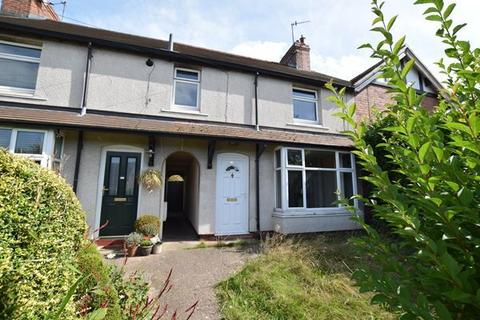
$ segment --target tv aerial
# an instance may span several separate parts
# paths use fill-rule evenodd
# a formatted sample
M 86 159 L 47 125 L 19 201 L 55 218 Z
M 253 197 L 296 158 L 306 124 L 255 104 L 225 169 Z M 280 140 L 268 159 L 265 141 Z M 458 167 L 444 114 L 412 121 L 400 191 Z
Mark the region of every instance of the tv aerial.
M 301 24 L 305 24 L 310 22 L 310 20 L 305 20 L 303 21 L 295 21 L 291 23 L 291 29 L 292 43 L 296 42 L 295 41 L 294 28 L 295 27 Z

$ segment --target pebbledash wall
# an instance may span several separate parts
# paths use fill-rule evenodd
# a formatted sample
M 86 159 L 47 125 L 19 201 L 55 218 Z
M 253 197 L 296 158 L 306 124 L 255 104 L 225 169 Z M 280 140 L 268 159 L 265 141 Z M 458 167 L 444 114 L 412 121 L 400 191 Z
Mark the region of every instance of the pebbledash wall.
M 226 71 L 205 67 L 197 68 L 200 72 L 200 105 L 198 111 L 191 111 L 172 107 L 173 79 L 175 63 L 154 58 L 154 67 L 149 67 L 144 63 L 148 57 L 99 48 L 95 48 L 93 54 L 88 89 L 88 107 L 94 109 L 140 114 L 222 122 L 227 123 L 254 124 L 254 75 L 233 71 Z M 327 100 L 329 91 L 324 88 L 314 87 L 272 78 L 260 75 L 258 83 L 259 124 L 263 126 L 304 131 L 338 133 L 346 128 L 344 122 L 333 115 L 337 111 L 335 104 Z M 80 108 L 87 50 L 86 46 L 45 40 L 42 44 L 42 50 L 35 97 L 25 98 L 3 95 L 2 100 L 76 108 Z M 292 107 L 292 90 L 293 86 L 302 88 L 315 90 L 318 96 L 320 123 L 312 125 L 294 123 Z M 353 101 L 353 95 L 349 93 L 346 98 Z
M 94 48 L 88 88 L 88 108 L 92 109 L 229 123 L 254 124 L 254 75 L 235 71 L 227 71 L 205 67 L 197 67 L 200 71 L 200 105 L 198 111 L 188 111 L 172 108 L 173 79 L 175 63 L 154 58 L 154 67 L 147 67 L 145 61 L 149 57 L 100 48 Z M 337 111 L 335 104 L 327 100 L 329 93 L 325 88 L 313 87 L 260 75 L 258 83 L 259 126 L 324 133 L 337 133 L 346 129 L 344 122 L 332 115 Z M 2 100 L 40 105 L 68 107 L 80 110 L 87 47 L 72 43 L 43 40 L 40 44 L 42 49 L 35 96 L 25 97 L 2 95 Z M 85 131 L 78 183 L 78 196 L 88 215 L 88 223 L 93 230 L 98 227 L 101 202 L 99 181 L 102 173 L 102 152 L 107 148 L 129 147 L 144 151 L 148 144 L 146 135 Z M 295 216 L 280 216 L 274 213 L 274 148 L 280 145 L 269 145 L 260 160 L 260 201 L 261 231 L 274 230 L 287 233 L 348 229 L 355 227 L 347 215 L 304 214 Z M 193 155 L 199 163 L 200 175 L 198 218 L 195 228 L 199 234 L 215 234 L 216 156 L 213 163 L 213 169 L 207 169 L 207 143 L 206 139 L 169 138 L 158 135 L 155 166 L 161 168 L 167 156 L 176 151 L 184 151 Z M 316 124 L 301 124 L 294 121 L 292 107 L 292 87 L 312 89 L 317 92 L 320 123 Z M 255 182 L 255 144 L 246 142 L 239 143 L 217 142 L 216 155 L 225 151 L 248 155 L 250 166 L 249 211 L 250 231 L 256 231 Z M 139 196 L 138 215 L 150 213 L 160 215 L 162 208 L 164 189 L 151 193 L 141 189 Z M 76 154 L 77 132 L 67 130 L 64 149 L 63 175 L 72 184 Z M 349 93 L 347 99 L 352 102 L 353 95 Z M 145 156 L 142 162 L 146 167 Z
M 77 194 L 87 214 L 87 221 L 92 230 L 98 227 L 101 198 L 97 197 L 102 188 L 98 183 L 104 173 L 102 163 L 102 150 L 111 149 L 136 148 L 143 150 L 148 140 L 147 136 L 139 134 L 131 134 L 96 132 L 85 132 Z M 194 157 L 199 164 L 198 211 L 191 221 L 198 234 L 205 235 L 215 234 L 216 175 L 216 157 L 214 157 L 212 169 L 207 169 L 207 156 L 206 152 L 208 141 L 196 138 L 156 137 L 157 150 L 155 156 L 155 168 L 161 169 L 163 174 L 163 181 L 165 181 L 165 165 L 167 157 L 172 154 L 180 151 L 188 153 Z M 273 153 L 274 146 L 270 146 L 263 154 L 260 162 L 261 230 L 275 230 L 272 220 L 272 214 L 274 206 Z M 248 205 L 249 219 L 249 228 L 252 232 L 256 230 L 255 169 L 255 145 L 247 142 L 217 142 L 216 155 L 229 152 L 238 153 L 248 156 L 249 160 L 249 201 Z M 161 215 L 164 198 L 165 184 L 158 190 L 149 192 L 141 187 L 138 203 L 138 216 L 146 214 Z M 65 131 L 63 174 L 66 180 L 72 184 L 73 180 L 78 133 L 74 131 Z M 142 167 L 148 166 L 145 156 L 142 161 Z

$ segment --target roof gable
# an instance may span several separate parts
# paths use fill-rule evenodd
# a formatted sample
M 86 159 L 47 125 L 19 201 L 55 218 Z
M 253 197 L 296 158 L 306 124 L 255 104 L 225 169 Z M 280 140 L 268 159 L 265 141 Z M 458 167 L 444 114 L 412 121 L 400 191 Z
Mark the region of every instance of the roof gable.
M 414 68 L 411 70 L 415 70 L 429 81 L 434 91 L 439 92 L 443 87 L 436 77 L 432 74 L 429 70 L 413 52 L 410 48 L 406 48 L 400 55 L 401 60 L 414 60 Z M 362 90 L 370 84 L 375 83 L 379 83 L 377 76 L 385 62 L 380 61 L 375 64 L 369 68 L 352 79 L 350 81 L 357 92 Z

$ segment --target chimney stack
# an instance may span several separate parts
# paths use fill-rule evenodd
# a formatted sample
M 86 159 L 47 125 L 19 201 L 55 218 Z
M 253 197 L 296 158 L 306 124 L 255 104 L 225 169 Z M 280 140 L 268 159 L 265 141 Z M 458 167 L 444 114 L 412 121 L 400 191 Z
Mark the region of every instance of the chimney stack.
M 3 0 L 2 5 L 0 11 L 0 15 L 12 16 L 24 18 L 43 19 L 48 19 L 58 21 L 60 20 L 58 16 L 52 6 L 48 1 L 44 0 Z
M 289 66 L 294 67 L 300 70 L 310 71 L 310 48 L 305 42 L 305 37 L 302 35 L 299 40 L 295 41 L 292 45 L 287 51 L 280 61 L 280 63 Z

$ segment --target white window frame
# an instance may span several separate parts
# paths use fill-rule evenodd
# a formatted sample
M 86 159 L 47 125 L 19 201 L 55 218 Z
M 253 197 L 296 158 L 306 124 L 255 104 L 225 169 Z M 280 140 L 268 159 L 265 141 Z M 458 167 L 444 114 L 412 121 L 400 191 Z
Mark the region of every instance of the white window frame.
M 316 213 L 341 213 L 345 212 L 344 204 L 338 204 L 337 206 L 327 207 L 308 208 L 307 205 L 306 180 L 306 171 L 328 171 L 336 173 L 337 189 L 337 200 L 341 200 L 342 196 L 343 190 L 340 190 L 342 184 L 341 181 L 341 173 L 352 173 L 352 189 L 354 195 L 358 194 L 355 158 L 351 152 L 328 149 L 305 148 L 285 147 L 279 147 L 274 150 L 280 149 L 281 167 L 277 168 L 274 162 L 274 171 L 281 170 L 281 174 L 282 184 L 281 182 L 282 203 L 280 208 L 275 201 L 275 212 L 292 214 L 305 212 Z M 289 207 L 288 171 L 302 171 L 303 206 L 299 207 Z M 305 167 L 305 150 L 333 152 L 335 155 L 335 168 Z M 302 165 L 288 165 L 288 150 L 299 150 L 302 154 Z M 350 156 L 351 168 L 340 168 L 341 161 L 340 154 L 349 154 Z M 274 190 L 276 196 L 277 188 L 276 174 L 275 174 L 274 183 Z M 358 209 L 358 200 L 354 199 L 354 207 Z
M 318 92 L 315 90 L 298 87 L 292 87 L 292 92 L 291 90 L 292 98 L 292 113 L 293 119 L 295 123 L 316 124 L 320 124 L 319 110 L 318 105 L 319 107 L 318 98 Z M 295 118 L 294 103 L 295 100 L 305 101 L 310 102 L 314 102 L 315 104 L 315 116 L 316 120 L 312 120 L 297 118 Z M 315 99 L 311 99 L 295 97 L 294 94 L 294 90 L 309 92 L 314 94 L 315 95 Z
M 16 61 L 36 63 L 40 66 L 40 57 L 38 58 L 30 57 L 21 55 L 9 54 L 4 53 L 0 52 L 0 58 Z M 36 89 L 28 89 L 19 87 L 5 86 L 0 86 L 0 92 L 3 93 L 11 94 L 34 95 Z M 42 51 L 42 47 L 40 46 L 25 44 L 23 43 L 0 40 L 0 43 L 20 47 L 35 49 Z M 37 79 L 34 80 L 36 85 L 38 78 L 38 74 L 37 73 Z
M 65 141 L 65 137 L 64 135 L 59 133 L 55 133 L 53 139 L 53 145 L 52 154 L 51 169 L 55 171 L 59 174 L 63 173 L 62 172 L 62 167 L 61 169 L 62 164 L 62 160 L 64 151 Z M 57 158 L 55 152 L 55 148 L 56 140 L 57 138 L 61 138 L 60 154 L 60 158 Z
M 277 181 L 277 172 L 280 172 L 280 181 L 282 181 L 284 180 L 283 176 L 282 163 L 283 163 L 282 158 L 282 152 L 280 147 L 274 149 L 274 189 L 273 189 L 275 193 L 275 208 L 280 210 L 283 206 L 283 201 L 284 197 L 283 192 L 284 188 L 281 188 L 280 193 L 281 191 L 281 203 L 277 203 L 277 195 L 278 189 L 277 191 L 278 186 Z M 281 165 L 277 166 L 277 153 L 278 149 L 280 152 L 280 164 Z M 280 184 L 282 187 L 282 183 L 280 182 Z
M 173 88 L 172 101 L 171 103 L 174 108 L 176 108 L 184 110 L 193 110 L 198 111 L 199 109 L 200 103 L 201 77 L 201 73 L 199 70 L 176 67 L 174 69 L 174 79 Z M 175 103 L 176 86 L 177 82 L 193 84 L 196 84 L 197 88 L 197 93 L 196 106 L 180 105 Z M 177 70 L 195 73 L 198 75 L 198 80 L 193 80 L 182 78 L 177 77 Z
M 16 127 L 12 127 L 0 126 L 0 129 L 4 129 L 11 130 L 10 142 L 9 144 L 8 151 L 16 155 L 24 157 L 36 161 L 40 161 L 40 165 L 43 167 L 50 168 L 52 167 L 53 152 L 54 144 L 54 140 L 55 136 L 52 130 L 37 129 Z M 42 154 L 33 154 L 19 153 L 15 153 L 15 148 L 17 140 L 17 135 L 19 131 L 30 132 L 34 132 L 43 133 L 44 135 L 42 150 Z

